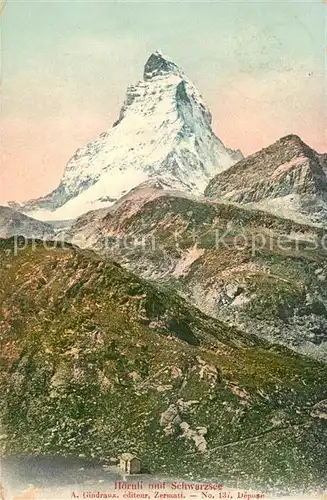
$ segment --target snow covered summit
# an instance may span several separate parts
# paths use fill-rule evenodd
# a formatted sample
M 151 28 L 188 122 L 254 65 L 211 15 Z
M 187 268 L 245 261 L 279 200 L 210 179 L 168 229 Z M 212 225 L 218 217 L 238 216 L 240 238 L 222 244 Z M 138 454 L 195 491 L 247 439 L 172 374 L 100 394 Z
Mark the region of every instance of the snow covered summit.
M 242 157 L 240 152 L 227 149 L 213 132 L 211 126 L 211 114 L 200 93 L 179 67 L 160 52 L 153 52 L 146 63 L 143 79 L 136 84 L 128 87 L 125 100 L 120 112 L 119 117 L 110 130 L 99 135 L 97 139 L 77 151 L 67 164 L 59 186 L 52 192 L 44 197 L 27 202 L 21 210 L 41 220 L 59 219 L 72 219 L 88 211 L 108 206 L 138 184 L 156 178 L 169 188 L 200 194 L 213 176 L 229 167 Z

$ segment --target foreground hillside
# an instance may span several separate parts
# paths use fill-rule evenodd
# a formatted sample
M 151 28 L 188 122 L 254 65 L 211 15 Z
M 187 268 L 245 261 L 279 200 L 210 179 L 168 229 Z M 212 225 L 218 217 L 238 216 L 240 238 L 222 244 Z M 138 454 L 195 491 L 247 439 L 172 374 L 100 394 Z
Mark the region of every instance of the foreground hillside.
M 168 289 L 158 289 L 110 261 L 103 261 L 92 253 L 71 247 L 45 249 L 42 243 L 22 249 L 14 254 L 13 240 L 1 240 L 0 279 L 1 314 L 0 319 L 0 389 L 2 396 L 0 407 L 1 430 L 0 449 L 2 457 L 14 454 L 69 455 L 107 459 L 123 451 L 133 451 L 140 455 L 147 470 L 154 473 L 197 478 L 220 478 L 229 483 L 243 478 L 244 484 L 303 489 L 325 487 L 327 425 L 326 418 L 326 366 L 241 332 L 205 315 Z
M 244 330 L 323 360 L 327 360 L 327 277 L 325 233 L 323 229 L 308 225 L 302 224 L 264 212 L 229 203 L 218 203 L 195 200 L 180 193 L 169 193 L 159 189 L 142 187 L 133 191 L 109 209 L 92 212 L 78 219 L 69 232 L 62 236 L 82 246 L 94 248 L 98 252 L 114 259 L 147 279 L 168 284 L 185 296 L 206 313 L 234 324 Z

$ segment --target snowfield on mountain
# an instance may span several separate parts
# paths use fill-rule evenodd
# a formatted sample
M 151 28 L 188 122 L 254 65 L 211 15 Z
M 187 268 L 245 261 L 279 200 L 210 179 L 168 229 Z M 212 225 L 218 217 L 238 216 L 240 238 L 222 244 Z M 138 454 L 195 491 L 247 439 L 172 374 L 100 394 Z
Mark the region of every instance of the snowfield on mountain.
M 143 79 L 136 84 L 128 87 L 125 101 L 120 112 L 119 118 L 108 132 L 101 133 L 97 139 L 77 151 L 67 164 L 59 186 L 51 193 L 44 197 L 27 202 L 21 209 L 26 213 L 40 220 L 63 219 L 74 218 L 90 210 L 106 207 L 137 185 L 150 179 L 158 179 L 170 189 L 177 189 L 198 194 L 203 193 L 210 179 L 242 158 L 242 153 L 228 149 L 215 135 L 211 126 L 211 114 L 200 93 L 179 67 L 159 52 L 154 52 L 145 65 Z

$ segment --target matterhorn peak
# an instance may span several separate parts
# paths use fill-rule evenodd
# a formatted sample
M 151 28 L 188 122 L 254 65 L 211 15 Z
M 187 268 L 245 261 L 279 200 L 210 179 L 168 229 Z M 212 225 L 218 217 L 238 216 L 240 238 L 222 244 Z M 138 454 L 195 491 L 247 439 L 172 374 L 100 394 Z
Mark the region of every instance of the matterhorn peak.
M 144 69 L 144 80 L 147 81 L 153 79 L 151 78 L 170 75 L 168 74 L 182 75 L 182 72 L 178 66 L 160 51 L 156 51 L 151 54 L 146 63 Z
M 67 164 L 59 186 L 50 194 L 42 198 L 26 203 L 23 208 L 24 212 L 43 220 L 73 219 L 90 210 L 107 207 L 139 184 L 160 179 L 167 188 L 190 193 L 194 195 L 201 195 L 210 179 L 219 172 L 229 167 L 242 157 L 240 153 L 228 149 L 215 135 L 211 127 L 211 114 L 199 91 L 178 66 L 160 52 L 152 52 L 145 65 L 144 79 L 133 85 L 128 86 L 125 99 L 118 119 L 108 131 L 100 134 L 97 139 L 77 151 Z

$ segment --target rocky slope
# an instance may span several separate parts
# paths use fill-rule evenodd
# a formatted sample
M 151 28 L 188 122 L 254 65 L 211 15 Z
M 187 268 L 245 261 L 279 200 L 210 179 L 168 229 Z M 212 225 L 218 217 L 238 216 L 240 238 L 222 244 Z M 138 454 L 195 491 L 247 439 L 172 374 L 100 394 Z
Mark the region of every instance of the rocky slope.
M 0 240 L 0 291 L 1 305 L 0 328 L 0 414 L 1 424 L 0 447 L 1 456 L 30 454 L 83 456 L 105 459 L 122 451 L 131 451 L 140 455 L 147 470 L 154 473 L 185 477 L 217 479 L 231 483 L 241 480 L 243 484 L 277 490 L 284 488 L 305 489 L 326 487 L 325 445 L 327 436 L 326 413 L 326 366 L 241 332 L 207 316 L 188 304 L 170 289 L 157 288 L 110 261 L 103 261 L 93 253 L 66 246 L 45 247 L 42 243 L 22 249 L 16 254 L 13 240 Z
M 218 172 L 230 166 L 242 157 L 241 153 L 227 149 L 213 132 L 211 126 L 211 114 L 200 93 L 179 67 L 159 52 L 154 52 L 145 65 L 143 79 L 136 84 L 128 87 L 126 97 L 118 119 L 110 130 L 101 134 L 95 141 L 78 150 L 67 164 L 59 186 L 51 193 L 42 198 L 28 202 L 21 208 L 24 212 L 42 220 L 74 218 L 90 210 L 107 206 L 138 184 L 152 178 L 159 178 L 164 185 L 196 193 L 203 192 L 209 180 Z
M 54 237 L 55 233 L 53 226 L 44 222 L 39 221 L 23 214 L 12 208 L 4 206 L 0 206 L 0 233 L 1 237 L 10 237 L 16 235 L 20 235 L 29 238 L 49 238 Z
M 109 256 L 128 268 L 153 281 L 168 283 L 208 314 L 228 321 L 272 342 L 277 342 L 323 360 L 327 360 L 327 287 L 326 250 L 324 230 L 310 225 L 300 224 L 262 211 L 250 209 L 234 204 L 195 200 L 180 193 L 142 187 L 134 190 L 109 209 L 89 213 L 77 220 L 69 232 L 61 236 L 85 248 L 93 248 L 102 255 Z
M 240 161 L 225 172 L 217 174 L 210 182 L 205 191 L 206 196 L 216 200 L 226 200 L 255 206 L 288 218 L 292 218 L 301 222 L 312 222 L 326 225 L 327 217 L 327 170 L 326 155 L 318 154 L 304 143 L 298 136 L 290 135 L 279 140 L 274 144 Z

